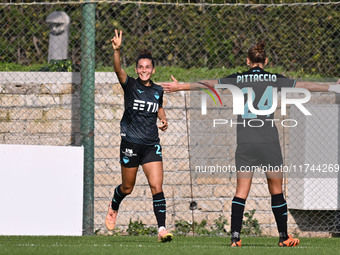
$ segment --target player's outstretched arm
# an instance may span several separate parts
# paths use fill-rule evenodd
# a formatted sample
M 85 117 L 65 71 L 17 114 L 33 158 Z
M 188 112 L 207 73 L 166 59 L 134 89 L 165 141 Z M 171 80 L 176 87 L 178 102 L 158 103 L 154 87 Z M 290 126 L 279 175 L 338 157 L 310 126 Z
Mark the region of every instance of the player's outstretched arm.
M 300 88 L 304 88 L 312 92 L 331 92 L 340 93 L 340 79 L 339 81 L 338 79 L 337 84 L 334 84 L 328 85 L 315 82 L 297 82 L 295 87 Z
M 163 131 L 166 131 L 168 127 L 168 124 L 165 112 L 163 107 L 159 107 L 158 112 L 158 118 L 160 119 L 161 123 L 159 127 L 158 128 Z
M 201 88 L 205 88 L 208 86 L 212 86 L 212 88 L 215 84 L 219 84 L 217 80 L 202 80 L 197 82 L 185 83 L 181 83 L 176 80 L 174 76 L 170 76 L 173 81 L 168 83 L 162 83 L 161 86 L 162 86 L 164 91 L 168 93 L 171 92 L 181 91 L 186 90 L 197 90 Z
M 114 48 L 114 70 L 117 76 L 120 83 L 123 84 L 126 82 L 127 76 L 127 75 L 123 68 L 122 70 L 121 64 L 120 57 L 120 50 L 122 39 L 122 33 L 121 29 L 118 35 L 118 32 L 115 28 L 115 36 L 111 39 L 113 50 Z

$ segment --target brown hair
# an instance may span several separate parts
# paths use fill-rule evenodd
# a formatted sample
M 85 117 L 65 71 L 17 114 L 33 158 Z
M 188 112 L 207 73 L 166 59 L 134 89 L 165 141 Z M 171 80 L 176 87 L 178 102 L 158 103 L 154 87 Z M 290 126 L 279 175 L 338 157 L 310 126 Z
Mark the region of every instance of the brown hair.
M 145 49 L 141 51 L 136 61 L 136 68 L 138 65 L 138 63 L 140 59 L 150 59 L 152 63 L 152 66 L 155 67 L 155 63 L 154 60 L 152 56 L 152 54 L 149 50 Z
M 248 56 L 249 60 L 253 63 L 265 63 L 266 59 L 266 52 L 264 48 L 266 44 L 264 41 L 259 41 L 256 45 L 252 46 L 248 51 Z

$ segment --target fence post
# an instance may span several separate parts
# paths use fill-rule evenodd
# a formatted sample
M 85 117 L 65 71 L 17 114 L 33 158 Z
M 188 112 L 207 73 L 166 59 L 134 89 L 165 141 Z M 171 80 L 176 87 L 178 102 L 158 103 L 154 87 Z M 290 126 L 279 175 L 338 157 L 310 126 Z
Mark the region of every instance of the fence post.
M 96 7 L 94 3 L 84 3 L 82 6 L 82 19 L 81 42 L 81 79 L 82 83 L 81 98 L 81 124 L 82 144 L 84 147 L 84 184 L 83 217 L 83 235 L 92 235 L 94 232 L 94 158 L 94 117 L 95 99 L 94 95 L 95 85 L 95 9 Z

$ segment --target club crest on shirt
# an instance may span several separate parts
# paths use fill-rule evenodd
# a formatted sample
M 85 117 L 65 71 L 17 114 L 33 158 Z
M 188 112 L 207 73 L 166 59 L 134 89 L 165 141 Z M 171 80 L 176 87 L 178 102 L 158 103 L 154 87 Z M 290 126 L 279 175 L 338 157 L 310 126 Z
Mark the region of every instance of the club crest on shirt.
M 157 100 L 161 97 L 159 95 L 157 91 L 154 95 Z
M 126 156 L 123 157 L 123 162 L 126 164 L 131 160 Z

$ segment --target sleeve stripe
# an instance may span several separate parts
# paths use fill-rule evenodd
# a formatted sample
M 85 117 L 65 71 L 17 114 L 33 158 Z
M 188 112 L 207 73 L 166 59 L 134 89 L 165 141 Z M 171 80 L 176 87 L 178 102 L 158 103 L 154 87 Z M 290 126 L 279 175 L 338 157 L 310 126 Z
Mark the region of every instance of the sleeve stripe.
M 292 87 L 294 88 L 296 86 L 296 82 L 297 82 L 295 79 Z
M 127 75 L 127 78 L 125 82 L 123 82 L 125 83 L 121 85 L 124 86 L 127 84 L 128 80 L 129 77 Z

